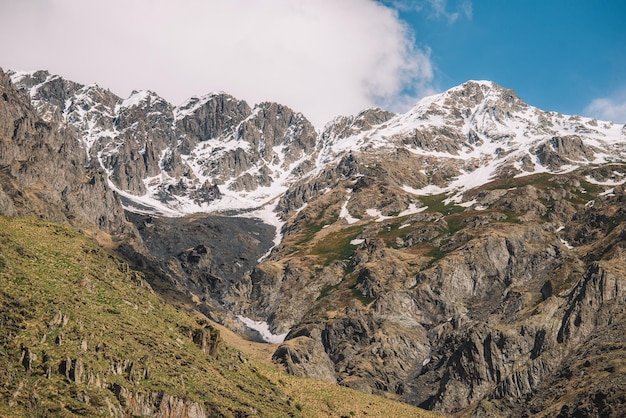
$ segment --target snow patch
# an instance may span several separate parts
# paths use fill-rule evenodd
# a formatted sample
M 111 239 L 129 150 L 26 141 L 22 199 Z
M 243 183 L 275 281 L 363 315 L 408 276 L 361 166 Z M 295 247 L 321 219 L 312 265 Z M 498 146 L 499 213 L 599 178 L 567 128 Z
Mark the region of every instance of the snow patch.
M 422 212 L 428 208 L 426 206 L 418 208 L 415 203 L 411 203 L 407 209 L 401 212 L 398 216 L 398 217 L 402 217 Z
M 256 321 L 238 314 L 237 318 L 245 324 L 248 328 L 257 332 L 265 342 L 273 344 L 283 343 L 285 339 L 289 332 L 282 334 L 275 335 L 270 331 L 269 326 L 265 321 Z
M 403 185 L 402 188 L 405 192 L 416 195 L 435 195 L 447 192 L 449 190 L 446 188 L 442 188 L 438 186 L 434 185 L 428 185 L 420 189 L 416 189 L 406 185 Z
M 256 218 L 267 224 L 274 226 L 276 230 L 273 245 L 262 257 L 257 260 L 259 263 L 270 255 L 272 250 L 281 242 L 283 237 L 282 232 L 282 227 L 284 226 L 285 222 L 281 220 L 275 210 L 278 203 L 278 198 L 271 204 L 265 205 L 265 206 L 254 211 L 246 213 L 244 217 L 251 217 Z
M 387 216 L 382 215 L 382 214 L 379 210 L 374 208 L 371 208 L 366 210 L 366 214 L 370 217 L 375 218 L 375 222 L 381 222 L 389 219 L 393 219 L 393 217 Z
M 134 91 L 129 97 L 123 101 L 117 110 L 120 108 L 129 108 L 140 105 L 140 104 L 148 99 L 152 95 L 151 91 L 143 90 L 141 91 Z
M 347 206 L 350 199 L 350 195 L 348 197 L 342 206 L 339 216 L 340 219 L 345 219 L 348 224 L 352 224 L 356 223 L 360 221 L 361 220 L 352 216 L 351 216 L 348 210 Z M 349 195 L 352 191 L 353 190 L 349 189 L 348 188 L 347 192 Z
M 461 202 L 457 204 L 460 206 L 465 207 L 467 208 L 472 206 L 476 204 L 477 203 L 476 199 L 473 199 L 473 200 L 465 202 Z

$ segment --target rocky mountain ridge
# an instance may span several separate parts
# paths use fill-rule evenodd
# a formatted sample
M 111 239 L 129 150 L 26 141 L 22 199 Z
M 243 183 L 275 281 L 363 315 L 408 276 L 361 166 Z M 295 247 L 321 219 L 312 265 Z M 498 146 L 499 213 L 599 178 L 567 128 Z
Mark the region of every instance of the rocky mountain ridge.
M 0 104 L 0 205 L 3 214 L 18 215 L 44 216 L 49 219 L 66 222 L 71 219 L 76 226 L 99 229 L 110 234 L 134 234 L 127 226 L 119 199 L 109 187 L 105 172 L 98 165 L 89 165 L 86 153 L 76 146 L 82 139 L 73 126 L 48 123 L 41 119 L 27 98 L 17 92 L 11 85 L 8 75 L 0 71 L 0 84 L 2 88 L 2 98 Z
M 308 160 L 316 142 L 316 133 L 312 125 L 301 115 L 279 104 L 262 102 L 253 109 L 246 103 L 223 93 L 207 95 L 190 99 L 179 107 L 173 106 L 154 93 L 147 91 L 134 92 L 126 101 L 96 85 L 82 86 L 43 71 L 30 73 L 12 73 L 12 80 L 21 91 L 28 94 L 44 119 L 59 121 L 72 126 L 81 133 L 84 148 L 90 159 L 106 171 L 112 188 L 125 198 L 126 204 L 137 211 L 148 211 L 171 216 L 194 212 L 247 209 L 255 209 L 285 191 L 285 179 Z
M 570 386 L 572 364 L 583 364 L 579 356 L 611 343 L 598 336 L 602 329 L 615 331 L 624 313 L 624 196 L 626 136 L 624 127 L 612 123 L 542 111 L 523 102 L 514 92 L 489 82 L 471 81 L 439 95 L 423 99 L 410 111 L 399 116 L 376 108 L 333 120 L 318 133 L 304 117 L 278 104 L 264 103 L 253 107 L 224 94 L 209 94 L 175 108 L 152 92 L 139 92 L 124 100 L 96 86 L 80 86 L 44 72 L 12 73 L 13 82 L 32 102 L 41 117 L 79 133 L 85 153 L 85 165 L 102 171 L 109 187 L 118 193 L 128 211 L 139 213 L 140 233 L 150 248 L 150 217 L 159 216 L 159 238 L 184 233 L 164 216 L 179 216 L 183 226 L 192 211 L 258 217 L 280 229 L 271 252 L 225 278 L 224 254 L 211 258 L 217 242 L 201 237 L 185 240 L 185 249 L 166 243 L 158 249 L 162 267 L 200 299 L 212 299 L 228 315 L 220 320 L 237 328 L 233 313 L 267 323 L 272 333 L 288 335 L 273 357 L 292 374 L 319 378 L 368 392 L 384 394 L 446 414 L 511 415 L 530 398 L 534 414 L 586 412 L 619 416 L 626 404 L 616 393 L 623 392 L 622 377 L 625 365 L 611 358 L 607 370 L 585 367 L 593 383 L 584 392 Z M 611 410 L 595 398 L 614 401 Z M 616 350 L 622 350 L 618 334 L 614 336 Z M 567 394 L 578 392 L 576 403 Z
M 513 92 L 489 82 L 471 81 L 441 94 L 423 99 L 406 114 L 398 115 L 372 108 L 352 117 L 340 117 L 328 123 L 319 134 L 304 116 L 276 103 L 262 103 L 253 107 L 222 92 L 192 98 L 176 108 L 150 90 L 135 92 L 125 100 L 95 85 L 83 86 L 44 71 L 11 73 L 12 82 L 23 92 L 28 94 L 44 120 L 63 122 L 79 132 L 89 158 L 105 169 L 111 186 L 124 197 L 129 209 L 171 216 L 195 212 L 257 209 L 276 200 L 304 181 L 314 178 L 349 155 L 349 151 L 406 151 L 420 162 L 421 171 L 397 180 L 411 191 L 423 194 L 476 187 L 499 175 L 520 175 L 541 172 L 565 172 L 583 164 L 622 160 L 624 128 L 612 123 L 542 111 L 526 104 Z

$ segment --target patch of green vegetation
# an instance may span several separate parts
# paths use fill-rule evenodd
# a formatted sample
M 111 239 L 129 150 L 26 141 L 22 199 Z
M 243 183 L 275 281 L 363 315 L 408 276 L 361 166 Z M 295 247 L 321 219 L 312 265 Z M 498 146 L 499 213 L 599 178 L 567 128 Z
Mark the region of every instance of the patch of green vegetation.
M 498 211 L 506 216 L 506 218 L 499 222 L 512 223 L 518 224 L 520 223 L 519 218 L 520 214 L 514 211 L 505 209 L 504 210 L 500 210 Z
M 448 196 L 444 193 L 436 195 L 431 195 L 419 196 L 418 198 L 423 205 L 428 207 L 427 212 L 436 212 L 441 213 L 445 215 L 449 215 L 461 212 L 465 210 L 465 208 L 461 206 L 454 204 L 447 204 L 444 202 Z
M 326 215 L 327 210 L 332 206 L 330 205 L 325 205 L 317 214 L 313 221 L 309 222 L 304 226 L 303 231 L 303 235 L 301 239 L 295 243 L 295 247 L 300 247 L 309 243 L 314 239 L 318 232 L 320 232 L 325 226 L 330 225 L 336 222 L 339 218 L 339 212 L 335 210 L 330 215 Z M 292 252 L 296 252 L 296 250 Z
M 332 292 L 338 288 L 338 285 L 325 285 L 321 290 L 319 295 L 316 300 L 319 300 L 327 296 Z
M 466 216 L 458 215 L 453 215 L 451 216 L 445 218 L 445 219 L 448 225 L 448 231 L 450 235 L 452 235 L 466 227 L 466 223 L 465 222 Z
M 537 174 L 533 174 L 519 177 L 505 177 L 496 179 L 474 190 L 474 194 L 480 191 L 487 190 L 508 189 L 522 187 L 528 185 L 532 185 L 536 187 L 543 188 L 552 187 L 551 179 L 555 175 L 548 173 L 541 173 Z
M 404 222 L 400 221 L 386 224 L 379 230 L 378 235 L 380 237 L 386 242 L 387 246 L 391 247 L 396 248 L 396 239 L 400 238 L 404 240 L 409 234 L 415 230 L 418 224 L 414 224 L 410 226 L 400 229 L 400 226 L 404 224 Z
M 310 242 L 314 238 L 317 233 L 323 229 L 324 224 L 320 223 L 311 223 L 306 225 L 304 229 L 304 235 L 302 239 L 294 244 L 297 246 L 301 246 Z
M 366 306 L 373 302 L 376 298 L 367 297 L 358 289 L 353 287 L 352 289 L 351 287 L 352 296 L 359 300 L 362 304 Z
M 427 256 L 432 258 L 432 262 L 435 262 L 443 258 L 449 254 L 449 251 L 445 251 L 440 248 L 442 247 L 436 246 L 432 246 L 430 250 L 426 253 Z
M 400 229 L 400 226 L 404 225 L 405 223 L 401 221 L 388 224 L 377 234 L 385 241 L 387 245 L 393 248 L 397 248 L 398 247 L 396 243 L 397 238 L 404 240 L 412 233 L 430 223 L 428 222 L 415 222 L 410 225 Z M 439 237 L 443 234 L 453 235 L 466 227 L 466 219 L 474 213 L 472 212 L 468 213 L 464 212 L 454 212 L 450 215 L 446 215 L 443 219 L 447 222 L 447 232 L 442 228 L 441 234 L 436 235 Z
M 581 182 L 581 188 L 574 188 L 570 189 L 571 196 L 567 200 L 571 203 L 575 205 L 582 205 L 595 198 L 599 192 L 596 187 L 588 188 L 588 186 L 596 186 L 592 184 L 582 181 Z
M 584 196 L 589 196 L 589 194 L 595 196 L 600 193 L 604 191 L 604 186 L 599 185 L 592 183 L 589 182 L 585 180 L 581 180 L 580 183 L 581 185 L 587 193 L 580 193 Z
M 317 242 L 310 252 L 310 254 L 320 256 L 323 258 L 323 263 L 325 266 L 330 264 L 335 261 L 344 260 L 348 260 L 352 255 L 354 251 L 354 246 L 350 242 L 358 236 L 362 232 L 363 226 L 352 226 L 330 234 Z
M 330 215 L 330 219 L 326 219 L 327 217 L 326 212 L 331 206 L 331 204 L 327 204 L 320 209 L 317 213 L 316 217 L 314 218 L 315 222 L 308 222 L 304 228 L 304 235 L 300 240 L 296 242 L 295 246 L 301 246 L 306 244 L 313 240 L 316 234 L 323 229 L 325 225 L 331 224 L 337 221 L 339 217 L 339 213 L 337 211 L 333 211 Z

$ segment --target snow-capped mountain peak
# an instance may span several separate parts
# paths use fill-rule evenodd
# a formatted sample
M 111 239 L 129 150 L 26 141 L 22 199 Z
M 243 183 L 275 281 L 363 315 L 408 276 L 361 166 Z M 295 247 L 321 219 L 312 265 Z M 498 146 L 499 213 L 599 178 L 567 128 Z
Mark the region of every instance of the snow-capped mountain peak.
M 124 197 L 128 210 L 151 211 L 170 216 L 201 211 L 248 211 L 275 206 L 286 192 L 344 162 L 348 155 L 358 154 L 361 161 L 380 161 L 382 165 L 393 163 L 393 156 L 403 149 L 412 156 L 412 170 L 425 174 L 404 179 L 400 185 L 413 194 L 467 190 L 500 175 L 521 175 L 546 171 L 557 172 L 570 170 L 580 165 L 624 158 L 624 133 L 621 127 L 608 122 L 542 111 L 525 103 L 512 91 L 489 81 L 469 81 L 445 92 L 422 99 L 408 112 L 398 115 L 379 109 L 367 109 L 354 116 L 335 118 L 319 133 L 303 115 L 277 103 L 262 103 L 254 107 L 223 92 L 191 98 L 176 107 L 150 90 L 135 91 L 125 100 L 95 85 L 83 86 L 43 71 L 25 73 L 11 72 L 13 83 L 29 96 L 44 118 L 61 120 L 79 130 L 89 160 L 107 171 L 110 185 Z M 447 175 L 434 175 L 443 168 Z

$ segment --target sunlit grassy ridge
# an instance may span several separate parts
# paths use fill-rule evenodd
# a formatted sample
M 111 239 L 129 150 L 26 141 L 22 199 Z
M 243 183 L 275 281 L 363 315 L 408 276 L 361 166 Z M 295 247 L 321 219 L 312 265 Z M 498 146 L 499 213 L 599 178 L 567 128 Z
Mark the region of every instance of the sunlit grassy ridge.
M 0 400 L 0 416 L 107 416 L 118 414 L 132 402 L 153 405 L 155 397 L 171 396 L 190 409 L 194 405 L 203 407 L 212 416 L 388 416 L 385 411 L 393 411 L 393 416 L 420 416 L 423 412 L 407 405 L 349 390 L 325 383 L 294 378 L 254 360 L 220 340 L 216 357 L 202 351 L 192 336 L 209 325 L 207 321 L 166 303 L 149 288 L 143 276 L 87 238 L 68 227 L 36 219 L 0 217 Z

